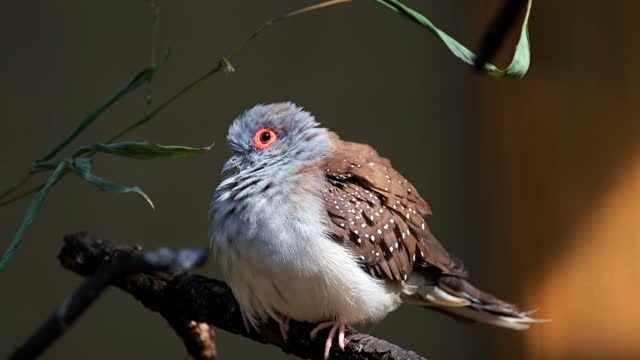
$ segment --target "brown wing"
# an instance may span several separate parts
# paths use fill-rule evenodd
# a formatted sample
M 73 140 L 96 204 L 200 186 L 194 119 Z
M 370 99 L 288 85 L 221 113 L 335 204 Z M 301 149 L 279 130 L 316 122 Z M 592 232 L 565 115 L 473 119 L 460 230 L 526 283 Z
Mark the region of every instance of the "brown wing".
M 431 213 L 429 206 L 421 197 L 413 185 L 393 169 L 389 160 L 381 157 L 368 145 L 342 141 L 336 138 L 338 151 L 325 161 L 323 168 L 325 172 L 326 184 L 323 194 L 330 220 L 332 238 L 347 246 L 359 256 L 364 268 L 377 277 L 395 280 L 406 280 L 407 276 L 415 268 L 434 268 L 438 271 L 459 276 L 465 275 L 462 265 L 452 257 L 447 252 L 432 234 L 424 218 Z

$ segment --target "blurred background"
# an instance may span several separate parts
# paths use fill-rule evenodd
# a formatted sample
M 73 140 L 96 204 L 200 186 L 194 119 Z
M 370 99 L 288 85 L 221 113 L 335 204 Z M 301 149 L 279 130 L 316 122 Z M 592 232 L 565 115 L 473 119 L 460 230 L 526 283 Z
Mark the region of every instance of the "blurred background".
M 369 1 L 362 0 L 294 18 L 270 28 L 233 60 L 236 73 L 217 75 L 166 109 L 157 119 L 129 135 L 126 140 L 148 140 L 163 144 L 202 146 L 216 142 L 214 150 L 193 158 L 147 161 L 97 156 L 94 171 L 117 182 L 140 186 L 156 201 L 155 213 L 136 195 L 106 194 L 74 177 L 66 177 L 51 193 L 13 262 L 0 275 L 0 359 L 5 357 L 49 316 L 82 279 L 60 268 L 56 258 L 64 234 L 87 229 L 117 243 L 140 244 L 147 248 L 201 246 L 207 242 L 207 208 L 221 165 L 229 153 L 224 139 L 228 125 L 240 112 L 259 102 L 293 100 L 315 114 L 319 121 L 346 139 L 372 144 L 415 184 L 435 212 L 429 223 L 449 250 L 464 260 L 475 284 L 527 309 L 540 308 L 537 316 L 554 320 L 523 332 L 459 323 L 438 313 L 407 307 L 391 314 L 382 323 L 358 328 L 434 359 L 640 359 L 640 227 L 640 123 L 637 119 L 639 30 L 635 17 L 640 5 L 632 0 L 607 3 L 534 2 L 531 19 L 532 65 L 524 80 L 501 80 L 473 73 L 422 28 Z M 153 11 L 145 1 L 73 2 L 6 2 L 0 14 L 1 69 L 0 114 L 1 187 L 11 184 L 28 171 L 31 162 L 52 147 L 88 113 L 149 63 Z M 170 57 L 153 81 L 153 106 L 214 65 L 266 19 L 314 3 L 310 1 L 161 1 L 157 53 L 170 49 Z M 48 359 L 185 358 L 185 349 L 163 319 L 118 290 L 111 288 L 43 358 Z M 474 50 L 501 1 L 406 1 Z M 103 140 L 141 116 L 146 110 L 144 87 L 104 114 L 71 148 Z M 288 358 L 280 350 L 219 331 L 218 344 L 222 358 Z M 27 200 L 0 209 L 0 244 L 4 249 L 21 219 Z M 500 66 L 509 62 L 515 35 L 496 61 Z M 217 277 L 212 265 L 199 271 Z

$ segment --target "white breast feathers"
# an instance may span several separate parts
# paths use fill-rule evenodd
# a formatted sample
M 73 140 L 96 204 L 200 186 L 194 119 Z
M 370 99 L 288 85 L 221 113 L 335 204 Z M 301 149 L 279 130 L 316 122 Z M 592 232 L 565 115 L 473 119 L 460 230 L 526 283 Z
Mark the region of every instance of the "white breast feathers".
M 310 180 L 308 174 L 290 177 L 288 187 L 301 189 L 292 193 L 284 193 L 279 190 L 280 186 L 271 186 L 268 190 L 252 195 L 250 199 L 240 199 L 235 196 L 234 189 L 245 189 L 239 184 L 234 185 L 231 177 L 221 184 L 215 194 L 210 216 L 210 229 L 216 260 L 239 303 L 247 321 L 254 326 L 268 317 L 279 318 L 285 317 L 297 320 L 313 322 L 341 318 L 351 324 L 379 320 L 400 305 L 399 289 L 393 285 L 372 277 L 363 271 L 351 251 L 327 236 L 327 213 L 319 196 L 321 184 Z

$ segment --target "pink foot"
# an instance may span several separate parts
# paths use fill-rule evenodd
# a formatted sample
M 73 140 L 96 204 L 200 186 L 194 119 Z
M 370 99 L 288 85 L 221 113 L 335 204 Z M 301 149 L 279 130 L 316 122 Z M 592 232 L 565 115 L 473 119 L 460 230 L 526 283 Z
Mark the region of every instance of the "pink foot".
M 281 320 L 278 320 L 280 330 L 282 337 L 285 342 L 288 342 L 288 338 L 289 328 L 290 319 L 289 318 L 285 318 Z
M 331 328 L 328 335 L 326 342 L 325 341 L 324 359 L 328 360 L 330 351 L 333 341 L 334 336 L 338 331 L 338 345 L 343 351 L 345 347 L 345 328 L 347 327 L 347 323 L 343 320 L 337 319 L 333 321 L 324 322 L 319 324 L 311 331 L 310 336 L 312 340 L 317 336 L 318 332 L 322 330 L 327 328 Z

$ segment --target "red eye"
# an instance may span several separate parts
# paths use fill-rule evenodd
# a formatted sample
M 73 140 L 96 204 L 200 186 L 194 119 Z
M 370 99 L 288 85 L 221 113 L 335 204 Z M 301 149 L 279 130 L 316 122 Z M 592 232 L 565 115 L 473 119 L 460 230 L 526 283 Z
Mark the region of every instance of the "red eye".
M 255 134 L 253 139 L 254 145 L 257 149 L 263 150 L 269 146 L 277 139 L 277 135 L 272 129 L 268 128 L 260 128 Z

